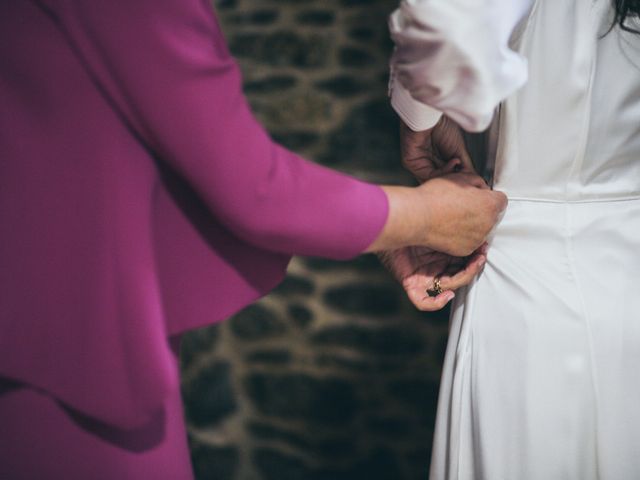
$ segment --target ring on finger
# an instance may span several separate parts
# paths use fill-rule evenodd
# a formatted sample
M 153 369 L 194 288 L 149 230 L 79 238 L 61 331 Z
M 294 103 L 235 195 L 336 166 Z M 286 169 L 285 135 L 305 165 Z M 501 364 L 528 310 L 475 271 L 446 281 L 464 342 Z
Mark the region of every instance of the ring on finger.
M 426 292 L 428 296 L 432 297 L 436 297 L 443 292 L 443 290 L 441 286 L 440 278 L 439 277 L 435 277 L 433 281 L 433 283 L 432 287 L 427 289 Z

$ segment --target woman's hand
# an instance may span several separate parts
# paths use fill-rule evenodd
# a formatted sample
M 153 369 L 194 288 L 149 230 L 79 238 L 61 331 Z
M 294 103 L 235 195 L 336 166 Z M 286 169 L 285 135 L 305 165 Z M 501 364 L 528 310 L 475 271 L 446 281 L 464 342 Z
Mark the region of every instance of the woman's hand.
M 398 250 L 379 253 L 380 259 L 403 287 L 409 299 L 421 311 L 434 311 L 442 309 L 455 296 L 454 291 L 470 283 L 481 270 L 486 261 L 487 244 L 485 244 L 469 257 L 454 257 L 422 247 L 406 247 Z M 435 296 L 430 296 L 426 291 L 434 287 L 437 278 L 442 292 Z
M 403 247 L 420 246 L 455 256 L 465 257 L 478 249 L 496 223 L 507 202 L 504 194 L 490 190 L 482 178 L 472 173 L 454 173 L 461 164 L 460 160 L 454 159 L 438 170 L 443 176 L 434 178 L 415 188 L 401 187 L 383 187 L 389 199 L 390 210 L 387 222 L 381 234 L 367 251 L 396 250 Z
M 468 257 L 451 255 L 437 251 L 437 246 L 444 244 L 443 250 L 447 251 L 453 240 L 457 238 L 462 231 L 457 229 L 451 218 L 436 214 L 436 219 L 431 219 L 430 224 L 437 227 L 430 232 L 436 237 L 429 240 L 430 244 L 436 246 L 436 250 L 431 248 L 412 246 L 380 253 L 380 259 L 402 285 L 408 297 L 417 308 L 424 311 L 433 311 L 441 309 L 455 296 L 454 291 L 470 283 L 480 272 L 486 261 L 487 244 L 484 244 Z M 405 125 L 401 124 L 402 163 L 420 182 L 427 182 L 427 189 L 433 189 L 432 196 L 441 201 L 448 201 L 446 196 L 440 195 L 434 185 L 427 181 L 456 172 L 463 172 L 471 175 L 479 189 L 487 189 L 486 184 L 478 184 L 478 179 L 473 177 L 474 169 L 459 126 L 443 116 L 439 123 L 431 130 L 420 132 L 414 132 Z M 442 292 L 433 298 L 426 291 L 436 286 L 436 279 Z M 485 227 L 471 232 L 481 236 L 485 234 Z M 436 212 L 444 213 L 437 203 L 433 207 Z M 506 198 L 497 200 L 506 205 Z M 437 228 L 438 224 L 442 224 L 443 228 Z
M 416 132 L 412 130 L 402 122 L 400 128 L 401 158 L 403 166 L 417 178 L 421 183 L 442 175 L 441 169 L 452 159 L 461 159 L 461 171 L 475 173 L 473 164 L 466 147 L 462 131 L 458 125 L 443 115 L 440 120 L 432 129 Z

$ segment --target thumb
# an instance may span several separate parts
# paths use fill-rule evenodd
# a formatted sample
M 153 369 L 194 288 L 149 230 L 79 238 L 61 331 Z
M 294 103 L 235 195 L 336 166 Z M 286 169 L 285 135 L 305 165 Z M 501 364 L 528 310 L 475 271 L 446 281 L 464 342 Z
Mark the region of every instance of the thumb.
M 497 208 L 498 213 L 502 213 L 505 209 L 506 210 L 508 203 L 508 199 L 506 195 L 502 192 L 498 191 L 490 191 L 491 195 L 492 195 Z

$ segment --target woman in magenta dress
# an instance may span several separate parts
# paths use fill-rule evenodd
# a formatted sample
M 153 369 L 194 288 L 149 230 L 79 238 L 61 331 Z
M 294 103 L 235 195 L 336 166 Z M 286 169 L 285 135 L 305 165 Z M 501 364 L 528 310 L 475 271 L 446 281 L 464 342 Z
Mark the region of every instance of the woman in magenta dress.
M 239 71 L 229 53 L 206 0 L 124 1 L 27 0 L 0 3 L 0 344 L 0 479 L 192 479 L 181 407 L 176 354 L 181 332 L 224 319 L 273 288 L 283 277 L 291 254 L 307 254 L 345 260 L 362 252 L 418 244 L 459 255 L 468 254 L 480 245 L 504 205 L 504 197 L 488 190 L 476 176 L 457 173 L 416 188 L 373 186 L 308 162 L 273 143 L 254 120 L 242 95 Z M 424 309 L 439 308 L 451 299 L 452 291 L 478 271 L 484 257 L 477 253 L 465 271 L 448 283 L 439 297 L 425 299 Z

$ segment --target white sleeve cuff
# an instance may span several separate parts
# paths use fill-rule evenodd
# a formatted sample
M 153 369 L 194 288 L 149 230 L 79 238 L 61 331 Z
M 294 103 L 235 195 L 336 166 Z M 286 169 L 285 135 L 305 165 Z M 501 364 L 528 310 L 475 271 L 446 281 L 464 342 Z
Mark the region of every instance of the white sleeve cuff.
M 408 127 L 414 131 L 421 131 L 433 128 L 438 122 L 442 116 L 442 112 L 416 100 L 410 95 L 409 91 L 396 80 L 390 85 L 391 104 L 394 109 Z

